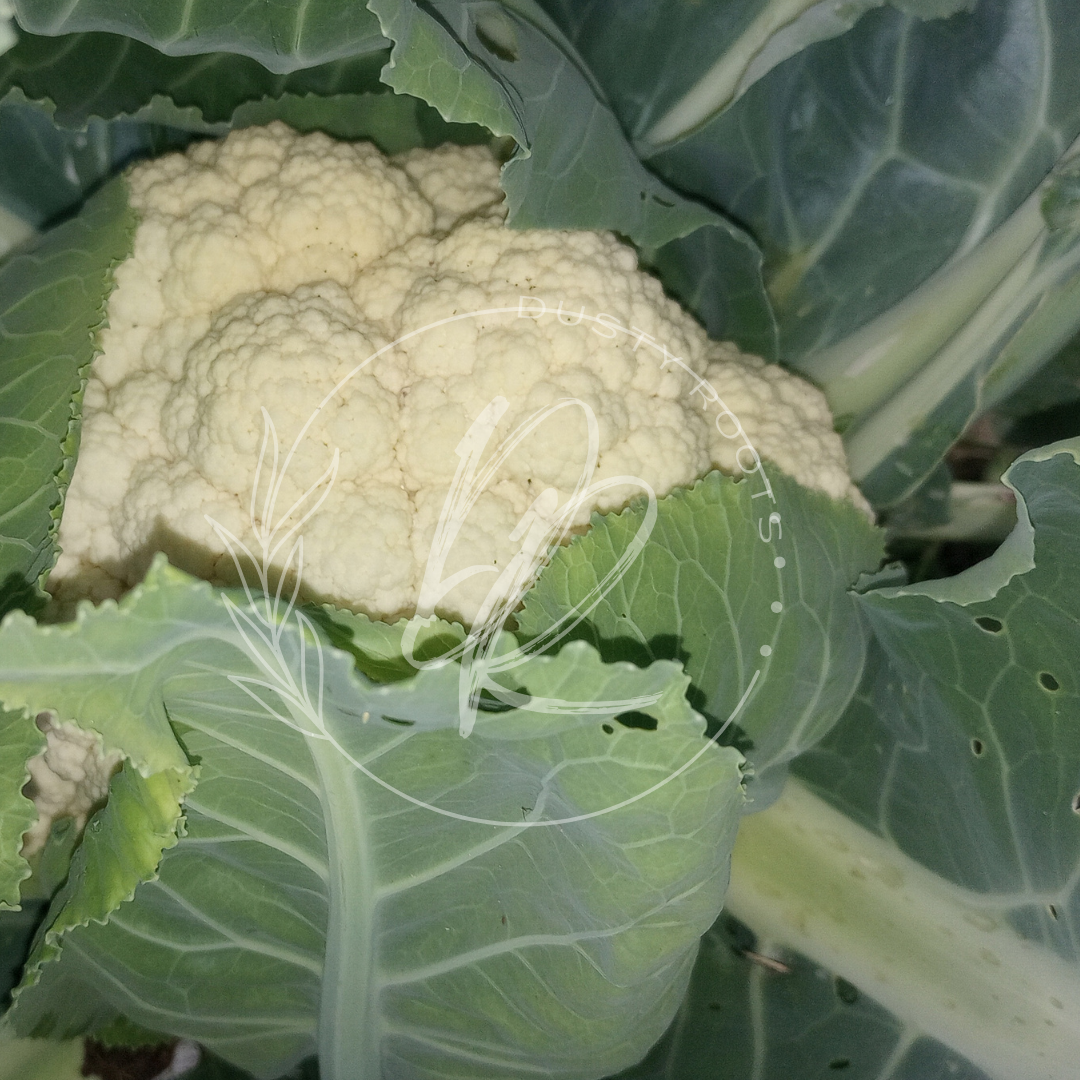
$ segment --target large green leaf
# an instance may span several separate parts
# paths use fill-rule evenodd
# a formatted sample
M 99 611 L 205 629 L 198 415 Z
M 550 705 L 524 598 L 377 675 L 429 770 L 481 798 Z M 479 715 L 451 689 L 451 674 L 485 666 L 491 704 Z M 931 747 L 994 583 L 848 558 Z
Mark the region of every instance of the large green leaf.
M 10 258 L 0 268 L 0 612 L 32 602 L 55 559 L 54 537 L 62 500 L 78 443 L 77 410 L 88 367 L 95 353 L 95 331 L 102 325 L 114 266 L 130 252 L 134 226 L 123 183 L 119 181 L 103 187 L 80 214 L 46 235 L 30 252 Z
M 658 263 L 663 248 L 706 228 L 713 258 L 708 269 L 718 285 L 711 298 L 710 318 L 717 333 L 771 357 L 776 350 L 772 313 L 760 284 L 760 254 L 750 238 L 723 216 L 678 194 L 642 166 L 605 100 L 571 44 L 533 0 L 501 5 L 485 0 L 439 0 L 425 5 L 406 0 L 369 0 L 394 48 L 382 79 L 399 92 L 417 95 L 435 106 L 446 119 L 480 124 L 519 143 L 517 152 L 504 169 L 502 179 L 510 209 L 509 223 L 516 227 L 611 229 L 628 237 Z M 700 252 L 676 246 L 666 257 L 681 270 L 670 277 L 677 296 L 692 294 L 691 271 Z
M 662 1032 L 682 997 L 700 936 L 719 912 L 742 796 L 739 754 L 703 739 L 705 724 L 685 700 L 687 680 L 675 663 L 606 665 L 585 642 L 570 643 L 555 657 L 525 658 L 508 677 L 525 698 L 510 712 L 481 713 L 469 738 L 458 735 L 459 665 L 447 662 L 382 686 L 368 681 L 350 656 L 298 629 L 297 619 L 267 621 L 239 594 L 234 605 L 158 560 L 146 583 L 120 605 L 82 611 L 79 623 L 43 629 L 16 615 L 0 631 L 0 699 L 56 709 L 113 739 L 165 745 L 134 728 L 135 716 L 167 717 L 199 771 L 198 785 L 185 801 L 186 831 L 131 903 L 105 904 L 82 870 L 72 873 L 64 909 L 73 916 L 45 937 L 12 1013 L 19 1030 L 62 1035 L 122 1014 L 150 1029 L 190 1036 L 266 1078 L 317 1049 L 324 1080 L 362 1080 L 396 1073 L 417 1077 L 599 1076 L 637 1060 Z M 361 652 L 372 639 L 360 618 L 337 613 L 333 621 Z M 621 699 L 638 700 L 656 730 L 617 722 Z M 581 702 L 579 712 L 541 712 L 542 700 Z
M 686 1080 L 713 1076 L 708 1063 L 735 1045 L 763 1080 L 790 1077 L 795 1059 L 818 1064 L 847 1061 L 843 1075 L 859 1080 L 956 1076 L 1002 1080 L 1066 1080 L 1074 1075 L 1080 1036 L 1080 693 L 1076 682 L 1080 635 L 1080 581 L 1075 554 L 1080 518 L 1080 444 L 1074 441 L 1024 455 L 1008 475 L 1018 494 L 1020 520 L 1010 540 L 988 561 L 952 579 L 867 593 L 861 599 L 877 634 L 863 686 L 839 726 L 793 766 L 800 778 L 775 807 L 745 820 L 735 850 L 728 908 L 756 933 L 742 947 L 782 961 L 791 973 L 732 958 L 724 948 L 725 922 L 714 928 L 715 947 L 703 949 L 685 1012 L 651 1060 Z
M 868 632 L 848 590 L 862 571 L 876 570 L 881 554 L 881 540 L 858 509 L 802 487 L 777 470 L 768 469 L 772 501 L 759 480 L 736 482 L 717 473 L 660 501 L 657 523 L 639 557 L 574 632 L 594 643 L 606 659 L 629 659 L 640 664 L 662 658 L 680 659 L 691 677 L 695 703 L 715 731 L 732 722 L 724 737 L 740 746 L 754 768 L 753 798 L 766 802 L 782 781 L 785 763 L 821 738 L 838 719 L 859 682 Z M 619 515 L 595 516 L 589 533 L 557 552 L 517 617 L 520 630 L 531 637 L 543 633 L 610 571 L 641 525 L 644 508 L 632 508 Z
M 275 1 L 254 5 L 241 0 L 160 0 L 150 5 L 134 5 L 124 0 L 13 0 L 18 24 L 32 33 L 51 36 L 87 31 L 105 31 L 136 39 L 170 55 L 182 56 L 218 51 L 238 53 L 253 58 L 272 72 L 283 73 L 366 52 L 383 45 L 376 20 L 362 3 L 342 3 L 338 0 L 312 0 L 303 4 Z
M 538 0 L 574 42 L 603 83 L 617 113 L 624 119 L 634 141 L 645 150 L 676 141 L 711 121 L 776 66 L 816 42 L 839 35 L 850 28 L 861 14 L 890 0 L 853 0 L 847 4 L 826 6 L 815 0 L 739 0 L 722 4 L 627 4 L 622 0 L 598 0 L 584 5 L 570 0 Z M 925 18 L 946 16 L 973 6 L 973 0 L 891 0 L 893 6 Z
M 1074 61 L 1079 32 L 1069 0 L 997 0 L 948 19 L 925 21 L 885 8 L 868 13 L 847 34 L 807 48 L 763 77 L 729 110 L 648 160 L 686 190 L 710 200 L 747 222 L 764 245 L 769 289 L 780 319 L 784 355 L 802 363 L 892 306 L 955 253 L 968 251 L 1019 206 L 1080 132 L 1080 85 Z
M 1080 79 L 1074 59 L 1080 46 L 1080 29 L 1070 0 L 996 0 L 976 4 L 902 3 L 868 12 L 850 31 L 817 43 L 871 3 L 841 6 L 752 0 L 724 5 L 659 5 L 646 16 L 635 6 L 608 2 L 580 5 L 551 0 L 545 4 L 580 48 L 645 162 L 677 187 L 746 224 L 764 248 L 766 285 L 779 322 L 779 354 L 821 384 L 845 429 L 851 470 L 875 505 L 891 506 L 913 492 L 972 418 L 1029 379 L 1080 326 L 1080 236 L 1075 227 L 1075 165 L 1070 156 L 1080 131 Z M 691 259 L 692 277 L 706 277 L 710 259 Z M 1037 188 L 1055 168 L 1058 175 L 1042 192 Z

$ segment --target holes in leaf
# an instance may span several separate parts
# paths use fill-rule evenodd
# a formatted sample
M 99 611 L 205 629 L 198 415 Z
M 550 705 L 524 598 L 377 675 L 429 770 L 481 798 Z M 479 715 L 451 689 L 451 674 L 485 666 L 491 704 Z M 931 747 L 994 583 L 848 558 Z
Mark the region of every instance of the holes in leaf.
M 1056 907 L 1053 903 L 1049 903 L 1047 907 L 1048 912 L 1053 919 L 1056 920 L 1059 918 L 1058 912 Z
M 858 999 L 859 993 L 856 987 L 846 980 L 840 977 L 836 977 L 834 981 L 834 988 L 836 995 L 841 1002 L 850 1005 L 855 1003 Z
M 633 711 L 620 714 L 614 718 L 619 723 L 628 728 L 632 728 L 653 731 L 657 729 L 658 724 L 656 719 L 641 712 Z
M 602 723 L 602 729 L 605 733 L 609 734 L 613 734 L 614 730 L 613 726 L 608 723 Z
M 666 208 L 670 208 L 674 207 L 675 203 L 667 200 L 653 193 L 652 198 L 654 202 Z
M 1060 689 L 1060 683 L 1051 673 L 1043 671 L 1038 677 L 1040 683 L 1044 689 L 1052 692 Z
M 981 616 L 974 620 L 977 626 L 989 633 L 1000 633 L 1003 629 L 1003 624 L 1000 620 L 986 616 Z
M 971 741 L 971 749 L 974 756 L 978 757 L 982 755 L 984 751 L 984 746 L 983 741 L 977 738 L 973 738 Z
M 850 1058 L 835 1058 L 830 1061 L 828 1066 L 830 1070 L 843 1070 L 849 1068 L 851 1064 Z
M 1071 805 L 1072 809 L 1074 813 L 1080 814 L 1080 792 L 1078 792 L 1073 798 Z

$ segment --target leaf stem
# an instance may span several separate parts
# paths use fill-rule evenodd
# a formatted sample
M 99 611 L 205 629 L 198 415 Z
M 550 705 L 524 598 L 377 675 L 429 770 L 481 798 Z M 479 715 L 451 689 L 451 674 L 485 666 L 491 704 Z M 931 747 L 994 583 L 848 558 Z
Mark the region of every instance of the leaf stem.
M 958 887 L 905 855 L 894 844 L 859 826 L 792 778 L 780 799 L 765 811 L 744 818 L 734 851 L 727 909 L 757 933 L 801 953 L 845 979 L 891 1011 L 907 1025 L 942 1042 L 997 1080 L 1064 1080 L 1075 1075 L 1080 1032 L 1080 971 L 1046 948 L 1018 935 L 1006 919 L 1011 908 L 1042 901 L 1042 897 L 999 898 Z
M 374 889 L 372 862 L 366 843 L 367 828 L 356 770 L 329 741 L 312 738 L 307 740 L 321 780 L 330 872 L 330 901 L 318 1028 L 319 1069 L 322 1080 L 382 1080 L 379 1022 L 376 993 L 373 988 L 375 966 Z

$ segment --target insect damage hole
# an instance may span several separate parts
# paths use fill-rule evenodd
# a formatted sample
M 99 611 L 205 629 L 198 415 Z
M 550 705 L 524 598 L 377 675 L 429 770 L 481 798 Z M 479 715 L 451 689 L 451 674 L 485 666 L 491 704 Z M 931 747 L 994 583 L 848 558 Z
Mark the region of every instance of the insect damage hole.
M 1052 692 L 1060 689 L 1060 683 L 1051 673 L 1044 671 L 1038 677 L 1040 683 L 1044 689 Z
M 656 719 L 644 713 L 636 711 L 622 713 L 615 717 L 615 721 L 626 727 L 644 730 L 653 731 L 657 729 L 658 724 Z
M 977 626 L 989 633 L 1000 633 L 1003 629 L 1003 623 L 994 617 L 982 616 L 974 619 Z
M 980 757 L 984 751 L 984 745 L 981 739 L 976 738 L 972 738 L 970 743 L 972 752 L 976 757 Z
M 1073 797 L 1072 801 L 1071 806 L 1074 813 L 1080 814 L 1080 791 Z

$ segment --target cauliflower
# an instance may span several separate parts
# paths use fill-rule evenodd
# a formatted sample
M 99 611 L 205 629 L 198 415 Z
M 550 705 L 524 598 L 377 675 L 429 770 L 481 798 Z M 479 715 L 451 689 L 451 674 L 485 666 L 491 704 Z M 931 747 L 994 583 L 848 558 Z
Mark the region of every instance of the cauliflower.
M 37 715 L 37 725 L 46 737 L 46 749 L 28 761 L 29 781 L 24 791 L 33 800 L 39 816 L 37 821 L 24 835 L 21 854 L 28 858 L 43 849 L 54 821 L 66 817 L 74 818 L 77 830 L 82 830 L 91 814 L 106 798 L 110 778 L 123 757 L 119 752 L 103 753 L 99 736 L 69 723 L 58 723 L 48 712 Z
M 303 529 L 304 595 L 385 619 L 413 612 L 465 433 L 492 402 L 506 401 L 487 451 L 537 413 L 572 398 L 584 406 L 556 409 L 508 454 L 457 533 L 443 576 L 470 566 L 491 567 L 446 592 L 436 611 L 470 624 L 518 544 L 517 526 L 528 512 L 550 519 L 574 489 L 583 468 L 590 410 L 599 442 L 594 482 L 636 475 L 662 495 L 715 469 L 738 473 L 737 444 L 720 432 L 695 390 L 703 376 L 738 418 L 756 451 L 806 486 L 857 500 L 826 403 L 818 390 L 779 368 L 710 340 L 611 233 L 507 229 L 497 161 L 488 148 L 449 146 L 387 158 L 370 145 L 299 134 L 277 122 L 139 165 L 128 172 L 131 203 L 140 218 L 132 256 L 120 267 L 85 398 L 81 453 L 60 529 L 61 556 L 48 585 L 59 604 L 118 595 L 141 578 L 153 553 L 163 549 L 176 565 L 213 582 L 235 583 L 232 559 L 207 517 L 241 540 L 275 525 L 309 491 L 325 498 Z M 592 510 L 617 510 L 641 490 L 625 484 L 598 491 L 573 517 L 580 529 Z M 332 487 L 319 487 L 336 447 L 340 456 Z M 264 408 L 274 426 L 264 454 Z

